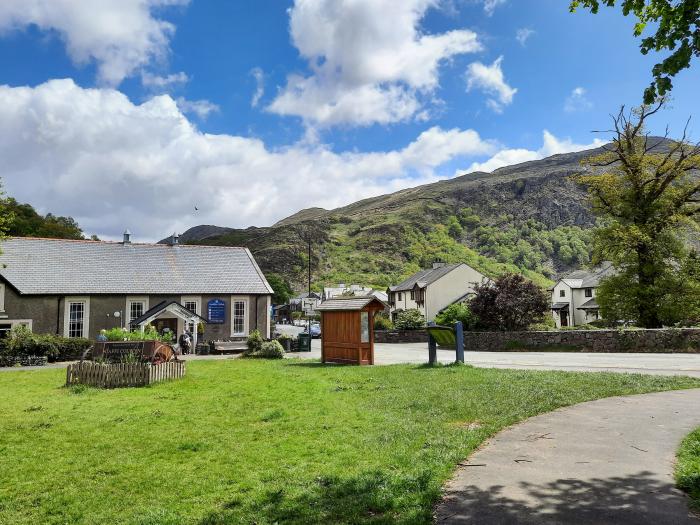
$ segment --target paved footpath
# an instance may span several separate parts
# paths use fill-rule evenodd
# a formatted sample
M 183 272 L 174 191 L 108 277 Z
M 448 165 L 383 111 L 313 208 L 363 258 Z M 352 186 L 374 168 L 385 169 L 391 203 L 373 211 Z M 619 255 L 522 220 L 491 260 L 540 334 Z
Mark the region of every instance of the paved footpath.
M 604 399 L 580 404 L 534 417 L 499 433 L 461 465 L 455 476 L 447 485 L 445 498 L 436 511 L 437 524 L 609 524 L 700 525 L 700 520 L 689 513 L 686 496 L 674 487 L 673 472 L 676 451 L 682 439 L 700 424 L 700 389 Z

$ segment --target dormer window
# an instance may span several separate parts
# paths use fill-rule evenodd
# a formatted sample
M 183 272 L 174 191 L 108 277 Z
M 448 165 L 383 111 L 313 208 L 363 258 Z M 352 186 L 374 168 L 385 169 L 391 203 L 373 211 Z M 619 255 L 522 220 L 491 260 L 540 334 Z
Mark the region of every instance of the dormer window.
M 566 293 L 564 289 L 561 289 L 559 293 L 559 297 L 566 297 Z

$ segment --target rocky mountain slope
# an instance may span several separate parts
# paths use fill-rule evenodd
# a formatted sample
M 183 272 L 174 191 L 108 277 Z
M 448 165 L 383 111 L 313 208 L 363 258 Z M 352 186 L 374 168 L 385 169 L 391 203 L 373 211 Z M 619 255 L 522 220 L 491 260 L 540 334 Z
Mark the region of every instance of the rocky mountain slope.
M 280 273 L 298 288 L 303 289 L 307 255 L 305 238 L 312 240 L 312 266 L 316 285 L 332 282 L 357 282 L 383 287 L 439 259 L 449 262 L 464 261 L 491 275 L 507 271 L 520 271 L 542 283 L 573 268 L 585 265 L 589 259 L 590 230 L 595 220 L 588 206 L 585 190 L 570 180 L 571 176 L 582 171 L 581 161 L 599 150 L 557 155 L 544 159 L 502 168 L 490 173 L 478 172 L 361 201 L 333 210 L 314 208 L 303 210 L 269 227 L 238 229 L 201 225 L 182 233 L 181 242 L 224 245 L 245 245 L 251 249 L 264 271 Z

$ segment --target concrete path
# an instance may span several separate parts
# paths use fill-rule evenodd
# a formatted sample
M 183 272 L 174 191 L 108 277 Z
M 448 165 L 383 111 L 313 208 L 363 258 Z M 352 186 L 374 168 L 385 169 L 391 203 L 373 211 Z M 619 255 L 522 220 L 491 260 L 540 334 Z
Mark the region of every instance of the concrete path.
M 700 377 L 700 354 L 689 354 L 685 353 L 667 354 L 632 353 L 625 354 L 617 353 L 537 352 L 465 352 L 465 361 L 477 367 L 492 368 L 508 368 L 540 370 L 589 371 L 605 371 L 629 373 L 640 373 L 658 375 L 683 375 Z M 375 364 L 382 365 L 404 363 L 426 363 L 428 358 L 427 343 L 408 343 L 406 344 L 375 344 Z M 312 341 L 312 352 L 288 354 L 288 357 L 320 359 L 321 341 L 316 339 Z M 455 351 L 438 350 L 438 360 L 442 363 L 455 362 Z
M 573 406 L 531 418 L 498 434 L 464 462 L 446 488 L 445 497 L 435 513 L 438 524 L 609 524 L 700 525 L 700 520 L 690 515 L 685 495 L 674 487 L 673 472 L 676 451 L 683 437 L 700 425 L 700 389 L 602 399 Z

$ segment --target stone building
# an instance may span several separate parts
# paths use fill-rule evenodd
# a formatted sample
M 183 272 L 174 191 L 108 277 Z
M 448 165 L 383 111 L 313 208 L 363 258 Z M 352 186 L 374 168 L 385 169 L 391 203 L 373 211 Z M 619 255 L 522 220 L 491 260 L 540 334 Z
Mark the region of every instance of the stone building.
M 200 331 L 199 339 L 226 339 L 247 336 L 253 329 L 259 329 L 266 338 L 270 332 L 270 307 L 272 290 L 248 249 L 236 247 L 200 246 L 180 245 L 174 236 L 169 244 L 132 243 L 127 231 L 122 242 L 28 238 L 10 238 L 0 243 L 0 332 L 5 332 L 19 324 L 27 325 L 33 332 L 94 339 L 101 329 L 128 327 L 136 329 L 150 323 L 160 330 L 180 334 L 187 328 Z

